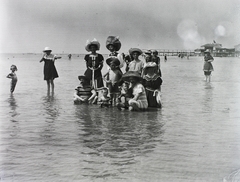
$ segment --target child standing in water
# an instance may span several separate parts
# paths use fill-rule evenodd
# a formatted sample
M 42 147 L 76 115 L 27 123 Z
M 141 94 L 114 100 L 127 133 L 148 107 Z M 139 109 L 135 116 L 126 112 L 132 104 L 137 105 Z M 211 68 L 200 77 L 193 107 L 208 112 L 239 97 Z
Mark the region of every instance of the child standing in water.
M 106 61 L 110 68 L 109 70 L 103 77 L 105 81 L 107 86 L 109 89 L 111 100 L 113 104 L 116 104 L 116 99 L 120 93 L 119 89 L 120 81 L 122 76 L 122 72 L 119 69 L 120 62 L 117 58 L 111 57 L 112 58 L 108 58 Z
M 54 64 L 56 59 L 60 59 L 62 57 L 58 57 L 55 55 L 51 54 L 52 50 L 48 47 L 45 47 L 45 49 L 43 51 L 44 54 L 41 60 L 40 59 L 40 64 L 43 60 L 44 62 L 44 80 L 48 81 L 47 82 L 47 88 L 48 94 L 50 91 L 50 85 L 51 83 L 52 93 L 54 93 L 54 79 L 58 77 L 59 77 L 55 66 Z
M 12 72 L 7 75 L 8 76 L 6 77 L 11 79 L 10 92 L 13 93 L 15 89 L 17 82 L 18 78 L 17 80 L 17 76 L 15 72 L 16 70 L 17 72 L 17 68 L 16 65 L 11 65 L 10 69 Z

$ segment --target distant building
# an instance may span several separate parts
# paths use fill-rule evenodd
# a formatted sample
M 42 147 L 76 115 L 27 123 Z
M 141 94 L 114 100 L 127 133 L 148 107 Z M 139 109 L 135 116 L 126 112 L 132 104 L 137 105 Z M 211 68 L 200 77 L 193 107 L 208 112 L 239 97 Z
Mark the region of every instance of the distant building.
M 201 49 L 195 49 L 197 50 L 201 50 L 201 55 L 203 55 L 205 50 L 209 50 L 213 56 L 218 57 L 232 57 L 236 56 L 236 54 L 240 55 L 240 44 L 236 46 L 235 47 L 235 48 L 224 48 L 223 49 L 222 44 L 217 43 L 214 41 L 213 43 L 209 43 L 201 46 Z M 238 48 L 238 51 L 236 51 L 236 47 Z
M 235 47 L 235 56 L 240 57 L 240 44 L 237 45 L 233 47 Z

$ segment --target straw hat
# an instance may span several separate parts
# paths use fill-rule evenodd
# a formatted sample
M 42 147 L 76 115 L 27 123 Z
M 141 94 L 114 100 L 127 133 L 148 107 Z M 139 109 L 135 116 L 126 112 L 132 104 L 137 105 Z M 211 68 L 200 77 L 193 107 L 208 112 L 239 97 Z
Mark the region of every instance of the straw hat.
M 139 56 L 140 55 L 142 54 L 142 50 L 138 48 L 130 48 L 129 51 L 130 54 L 133 54 L 133 52 L 138 52 Z
M 120 65 L 120 61 L 115 57 L 111 57 L 107 59 L 106 62 L 109 66 L 111 63 L 115 63 L 116 66 L 119 66 Z
M 126 73 L 122 75 L 122 80 L 125 81 L 129 82 L 129 78 L 132 77 L 133 77 L 139 80 L 142 80 L 142 78 L 138 72 L 136 71 L 130 71 L 126 72 Z
M 100 48 L 100 44 L 97 40 L 97 39 L 94 38 L 92 41 L 87 40 L 86 45 L 85 47 L 86 51 L 90 52 L 90 47 L 91 45 L 95 45 L 98 51 Z
M 106 41 L 106 47 L 108 50 L 109 48 L 108 47 L 110 46 L 108 45 L 113 45 L 114 46 L 116 51 L 119 51 L 121 47 L 121 43 L 119 39 L 119 36 L 108 36 L 107 40 Z
M 45 47 L 43 51 L 44 52 L 52 51 L 49 47 Z

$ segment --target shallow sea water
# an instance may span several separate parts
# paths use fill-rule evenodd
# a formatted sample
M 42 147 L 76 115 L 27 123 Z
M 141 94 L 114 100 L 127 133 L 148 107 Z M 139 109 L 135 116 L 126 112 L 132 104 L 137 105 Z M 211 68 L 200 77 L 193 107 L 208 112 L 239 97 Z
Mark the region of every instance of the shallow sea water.
M 203 182 L 207 181 L 216 182 L 240 181 L 240 72 L 240 58 L 216 58 L 213 63 L 214 69 L 211 83 L 205 83 L 202 69 L 203 63 L 203 57 L 178 58 L 169 56 L 167 62 L 161 61 L 161 65 L 163 77 L 162 94 L 163 108 L 144 112 L 119 111 L 115 108 L 101 108 L 96 105 L 73 105 L 73 97 L 74 89 L 78 84 L 77 76 L 84 73 L 85 65 L 82 55 L 74 55 L 70 61 L 65 54 L 62 58 L 55 63 L 60 78 L 55 79 L 55 94 L 47 94 L 47 88 L 46 83 L 43 79 L 43 63 L 38 63 L 42 55 L 28 54 L 8 54 L 0 57 L 0 82 L 1 86 L 0 95 L 0 177 L 1 181 L 114 181 L 152 182 L 157 181 L 189 182 L 196 181 Z M 10 80 L 6 78 L 11 64 L 16 64 L 18 68 L 17 75 L 19 79 L 13 96 L 9 93 Z M 103 73 L 107 72 L 105 67 Z

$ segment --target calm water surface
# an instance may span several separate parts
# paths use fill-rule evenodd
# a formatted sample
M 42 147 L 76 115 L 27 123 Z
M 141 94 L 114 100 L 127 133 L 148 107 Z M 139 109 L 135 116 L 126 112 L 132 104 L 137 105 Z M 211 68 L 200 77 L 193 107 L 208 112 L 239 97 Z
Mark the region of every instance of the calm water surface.
M 85 66 L 82 56 L 78 57 L 74 55 L 70 61 L 66 55 L 55 63 L 60 77 L 55 80 L 55 94 L 47 94 L 47 88 L 46 83 L 43 79 L 43 63 L 38 63 L 42 55 L 26 54 L 11 55 L 1 55 L 0 66 L 0 82 L 1 86 L 0 95 L 0 177 L 1 181 L 126 181 L 142 182 L 164 181 L 185 182 L 199 181 L 224 182 L 240 180 L 240 73 L 240 58 L 215 58 L 213 65 L 215 69 L 211 83 L 205 83 L 202 68 L 202 57 L 192 57 L 188 60 L 175 57 L 168 57 L 168 62 L 161 62 L 163 77 L 162 96 L 163 108 L 159 110 L 143 112 L 137 112 L 119 111 L 115 108 L 103 109 L 95 105 L 74 105 L 72 100 L 75 86 L 79 83 L 77 76 L 84 73 Z M 17 71 L 18 81 L 14 95 L 9 94 L 10 80 L 5 77 L 9 73 L 11 64 L 16 64 L 19 70 Z M 107 72 L 105 67 L 103 73 Z

